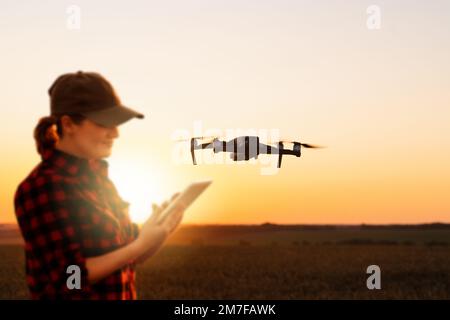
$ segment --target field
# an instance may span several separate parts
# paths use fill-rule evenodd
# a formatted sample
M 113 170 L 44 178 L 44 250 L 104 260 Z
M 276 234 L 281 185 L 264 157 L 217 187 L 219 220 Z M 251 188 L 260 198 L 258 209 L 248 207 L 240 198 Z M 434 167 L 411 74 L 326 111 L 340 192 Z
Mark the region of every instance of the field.
M 380 228 L 329 227 L 311 228 L 299 227 L 287 228 L 269 225 L 252 227 L 185 227 L 180 229 L 157 254 L 138 268 L 137 277 L 138 295 L 140 299 L 357 299 L 450 299 L 450 231 L 447 227 L 407 228 L 400 227 Z M 24 259 L 21 246 L 10 243 L 0 246 L 0 299 L 28 299 L 28 294 L 24 279 Z M 373 264 L 381 266 L 381 290 L 368 290 L 366 286 L 366 267 Z

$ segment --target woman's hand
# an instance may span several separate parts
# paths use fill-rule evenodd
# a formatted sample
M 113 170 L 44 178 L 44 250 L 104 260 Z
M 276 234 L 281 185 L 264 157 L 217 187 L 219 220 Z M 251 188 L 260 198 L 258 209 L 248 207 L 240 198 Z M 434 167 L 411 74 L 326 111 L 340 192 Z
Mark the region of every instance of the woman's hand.
M 159 218 L 164 210 L 169 205 L 169 201 L 165 201 L 160 207 L 155 204 L 152 205 L 153 212 L 149 219 L 144 224 L 141 229 L 138 237 L 136 240 L 139 250 L 142 253 L 136 262 L 143 262 L 151 256 L 155 254 L 170 234 L 173 233 L 182 220 L 185 208 L 181 206 L 172 211 L 170 215 L 160 223 L 158 223 Z M 180 194 L 176 193 L 172 197 L 170 201 L 172 201 Z
M 174 231 L 181 221 L 184 212 L 184 208 L 177 208 L 162 222 L 158 224 L 158 218 L 170 202 L 165 201 L 161 207 L 153 205 L 153 215 L 145 222 L 137 239 L 127 245 L 100 256 L 86 258 L 86 267 L 88 270 L 88 279 L 90 283 L 94 283 L 104 278 L 125 265 L 130 263 L 130 261 L 143 262 L 158 251 L 166 238 Z M 175 194 L 171 200 L 172 202 L 178 194 Z

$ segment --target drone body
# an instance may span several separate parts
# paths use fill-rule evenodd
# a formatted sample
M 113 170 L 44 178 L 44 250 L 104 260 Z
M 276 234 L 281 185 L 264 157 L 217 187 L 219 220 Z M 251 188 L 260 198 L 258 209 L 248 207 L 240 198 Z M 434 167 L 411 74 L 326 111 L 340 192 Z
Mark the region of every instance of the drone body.
M 319 148 L 308 144 L 303 144 L 299 142 L 289 142 L 293 144 L 292 149 L 284 149 L 284 141 L 280 141 L 274 145 L 262 144 L 258 136 L 241 136 L 227 141 L 222 141 L 215 137 L 209 143 L 198 143 L 198 140 L 206 139 L 202 137 L 195 137 L 190 139 L 190 147 L 193 163 L 195 166 L 197 164 L 195 156 L 195 150 L 202 149 L 213 149 L 213 153 L 224 152 L 231 152 L 230 158 L 235 161 L 246 161 L 253 158 L 257 159 L 259 154 L 278 154 L 278 168 L 281 168 L 282 156 L 285 154 L 290 155 L 294 155 L 297 157 L 301 157 L 301 147 L 310 148 Z

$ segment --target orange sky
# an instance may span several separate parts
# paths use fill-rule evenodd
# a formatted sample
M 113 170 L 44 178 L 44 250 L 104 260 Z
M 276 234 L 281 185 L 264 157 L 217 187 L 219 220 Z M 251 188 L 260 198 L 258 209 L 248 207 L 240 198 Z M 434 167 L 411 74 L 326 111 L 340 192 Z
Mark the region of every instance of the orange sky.
M 194 180 L 213 178 L 213 186 L 186 212 L 185 223 L 387 223 L 450 222 L 450 128 L 448 124 L 450 117 L 450 6 L 449 2 L 402 1 L 381 5 L 381 30 L 367 30 L 366 23 L 368 2 L 352 1 L 339 5 L 322 2 L 268 1 L 228 1 L 224 3 L 206 1 L 138 2 L 126 6 L 105 2 L 78 1 L 81 9 L 81 29 L 69 30 L 66 25 L 68 3 L 52 1 L 41 4 L 0 4 L 0 35 L 2 104 L 0 115 L 4 121 L 0 138 L 2 154 L 0 161 L 0 222 L 15 222 L 12 200 L 16 186 L 39 161 L 32 137 L 32 131 L 39 117 L 49 113 L 47 88 L 59 74 L 80 69 L 98 71 L 110 79 L 124 103 L 145 113 L 145 120 L 130 122 L 120 127 L 121 135 L 110 158 L 111 176 L 124 198 L 132 203 L 132 215 L 137 222 L 150 215 L 150 201 L 161 201 Z M 176 165 L 173 137 L 183 131 L 193 135 L 196 121 L 200 121 L 204 131 L 215 129 L 225 134 L 227 130 L 279 130 L 281 138 L 328 146 L 319 150 L 304 150 L 302 158 L 285 156 L 280 172 L 271 176 L 260 174 L 277 157 L 262 156 L 258 164 Z M 208 151 L 196 153 L 208 157 Z

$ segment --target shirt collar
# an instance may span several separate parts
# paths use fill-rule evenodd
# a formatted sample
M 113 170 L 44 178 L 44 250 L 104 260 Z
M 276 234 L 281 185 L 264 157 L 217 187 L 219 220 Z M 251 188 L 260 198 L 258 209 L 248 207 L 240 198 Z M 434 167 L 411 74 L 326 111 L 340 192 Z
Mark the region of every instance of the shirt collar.
M 41 157 L 43 162 L 47 162 L 69 174 L 74 176 L 82 173 L 99 174 L 106 177 L 108 176 L 108 162 L 102 159 L 86 159 L 78 157 L 55 148 L 45 149 Z

